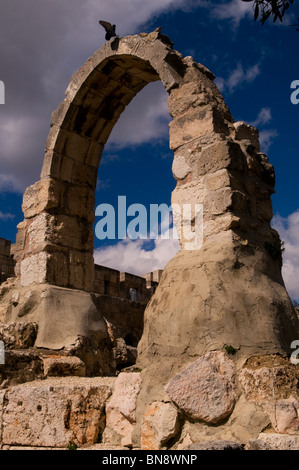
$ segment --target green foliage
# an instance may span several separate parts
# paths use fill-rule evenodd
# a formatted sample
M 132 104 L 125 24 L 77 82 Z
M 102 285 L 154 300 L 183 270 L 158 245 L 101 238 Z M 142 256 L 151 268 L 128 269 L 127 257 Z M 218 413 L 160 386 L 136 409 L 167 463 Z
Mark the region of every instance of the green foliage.
M 237 351 L 233 346 L 229 345 L 225 345 L 224 348 L 228 354 L 232 355 L 236 354 Z
M 284 242 L 280 242 L 282 241 L 278 239 L 273 242 L 274 243 L 268 242 L 266 241 L 264 245 L 266 247 L 265 248 L 272 258 L 275 259 L 275 260 L 280 258 L 285 249 L 283 245 L 284 245 Z
M 77 444 L 72 441 L 70 441 L 67 447 L 67 450 L 77 450 L 78 447 Z

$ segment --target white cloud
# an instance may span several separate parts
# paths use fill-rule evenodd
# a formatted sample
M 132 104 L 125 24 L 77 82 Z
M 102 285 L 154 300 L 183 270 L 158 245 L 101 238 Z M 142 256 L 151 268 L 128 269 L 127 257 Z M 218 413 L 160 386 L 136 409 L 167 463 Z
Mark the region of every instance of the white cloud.
M 278 132 L 274 129 L 269 129 L 267 130 L 263 130 L 259 132 L 259 138 L 261 150 L 262 152 L 267 153 L 274 140 L 278 135 Z
M 277 214 L 273 219 L 272 225 L 278 232 L 281 238 L 284 243 L 285 251 L 283 254 L 283 263 L 282 272 L 286 287 L 289 294 L 292 299 L 299 301 L 299 281 L 298 283 L 299 275 L 299 208 L 298 210 L 289 215 L 288 217 L 284 218 Z
M 1 78 L 6 84 L 6 101 L 0 121 L 0 175 L 0 191 L 8 189 L 21 192 L 38 179 L 44 156 L 44 146 L 49 128 L 51 113 L 64 98 L 64 92 L 72 75 L 92 53 L 105 43 L 105 33 L 97 20 L 103 19 L 117 24 L 117 33 L 122 36 L 141 32 L 144 25 L 156 15 L 169 11 L 173 12 L 178 9 L 189 10 L 201 4 L 201 0 L 155 0 L 148 2 L 142 0 L 110 0 L 106 3 L 102 0 L 66 0 L 62 2 L 58 0 L 22 0 L 1 0 L 0 32 L 1 52 L 1 69 L 5 72 Z M 118 135 L 114 132 L 113 141 L 116 146 L 136 144 L 166 137 L 167 131 L 167 105 L 161 91 L 154 92 L 152 87 L 152 92 L 146 89 L 142 97 L 137 96 L 133 101 L 125 120 L 118 127 Z M 134 114 L 140 112 L 138 119 Z M 128 130 L 132 132 L 129 137 Z
M 0 212 L 0 220 L 4 221 L 9 220 L 11 220 L 15 218 L 15 215 L 10 213 L 3 213 L 1 210 Z
M 33 116 L 29 115 L 15 116 L 11 114 L 8 116 L 1 116 L 0 121 L 0 137 L 1 147 L 0 151 L 1 155 L 0 168 L 1 173 L 0 178 L 0 190 L 22 192 L 24 189 L 24 185 L 33 183 L 39 176 L 41 169 L 44 156 L 44 144 L 49 126 L 49 117 L 45 123 L 39 115 Z
M 237 67 L 231 71 L 229 75 L 226 79 L 222 77 L 218 77 L 215 81 L 216 84 L 222 92 L 226 90 L 231 93 L 232 93 L 239 87 L 245 84 L 251 83 L 260 73 L 260 66 L 258 63 L 250 67 L 245 70 L 241 63 L 238 63 Z
M 252 7 L 252 3 L 243 2 L 242 0 L 231 0 L 230 2 L 220 3 L 222 4 L 217 4 L 212 7 L 212 16 L 218 19 L 223 20 L 231 20 L 234 26 L 238 26 L 241 20 L 248 16 L 252 17 L 253 13 Z
M 272 116 L 270 108 L 265 107 L 261 109 L 257 117 L 254 121 L 250 123 L 252 126 L 256 126 L 263 125 L 267 124 L 272 118 Z
M 116 124 L 109 138 L 107 146 L 108 151 L 113 147 L 119 148 L 131 145 L 137 145 L 143 143 L 154 142 L 158 142 L 162 139 L 168 139 L 169 130 L 168 125 L 170 118 L 167 101 L 168 95 L 161 81 L 159 81 L 147 85 L 133 100 L 126 109 L 124 113 Z
M 168 239 L 158 239 L 153 241 L 155 247 L 151 250 L 147 250 L 148 241 L 139 239 L 134 241 L 129 239 L 118 242 L 116 245 L 96 249 L 94 253 L 95 263 L 109 267 L 124 272 L 129 272 L 138 275 L 142 275 L 159 269 L 163 269 L 166 265 L 175 255 L 179 250 L 179 241 L 171 237 Z M 170 230 L 170 235 L 172 235 L 172 230 Z
M 278 136 L 278 132 L 274 129 L 259 129 L 259 137 L 261 149 L 262 152 L 267 153 L 274 140 Z M 249 123 L 253 126 L 260 128 L 267 124 L 271 121 L 272 117 L 271 109 L 267 107 L 262 107 L 255 120 Z

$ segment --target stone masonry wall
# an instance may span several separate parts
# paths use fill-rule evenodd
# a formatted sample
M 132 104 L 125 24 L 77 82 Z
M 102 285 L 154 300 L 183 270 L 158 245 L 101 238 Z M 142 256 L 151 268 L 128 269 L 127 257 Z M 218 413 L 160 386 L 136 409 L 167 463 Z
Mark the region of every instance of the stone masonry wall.
M 8 278 L 14 275 L 14 269 L 15 263 L 12 256 L 11 255 L 11 243 L 10 241 L 3 238 L 0 238 L 0 284 L 6 280 Z
M 103 266 L 94 264 L 94 278 L 93 293 L 99 294 L 103 294 L 130 300 L 134 300 L 141 304 L 146 305 L 155 291 L 161 277 L 162 270 L 158 270 L 147 274 L 143 276 L 139 276 L 116 270 Z M 8 277 L 14 277 L 15 262 L 12 253 L 14 246 L 11 245 L 11 241 L 0 237 L 0 284 L 4 282 Z

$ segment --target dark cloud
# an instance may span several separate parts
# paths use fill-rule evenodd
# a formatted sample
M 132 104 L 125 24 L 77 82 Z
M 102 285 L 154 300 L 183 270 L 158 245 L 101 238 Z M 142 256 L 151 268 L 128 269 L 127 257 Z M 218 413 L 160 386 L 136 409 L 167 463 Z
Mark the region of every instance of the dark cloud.
M 49 129 L 51 113 L 64 98 L 64 92 L 72 75 L 105 41 L 103 29 L 98 24 L 99 18 L 115 22 L 120 35 L 139 33 L 138 28 L 154 15 L 166 10 L 198 4 L 201 0 L 166 0 L 161 4 L 160 0 L 145 2 L 141 0 L 111 0 L 107 2 L 102 0 L 27 0 L 1 0 L 0 33 L 0 78 L 6 85 L 6 104 L 0 107 L 0 190 L 10 190 L 22 192 L 26 187 L 38 179 L 42 164 L 44 152 L 44 145 Z M 157 103 L 156 110 L 150 117 L 147 113 L 147 124 L 143 129 L 150 130 L 149 117 L 154 121 L 161 113 L 165 115 L 165 109 Z M 139 137 L 142 142 L 142 134 L 140 130 Z M 115 139 L 120 145 L 121 138 Z

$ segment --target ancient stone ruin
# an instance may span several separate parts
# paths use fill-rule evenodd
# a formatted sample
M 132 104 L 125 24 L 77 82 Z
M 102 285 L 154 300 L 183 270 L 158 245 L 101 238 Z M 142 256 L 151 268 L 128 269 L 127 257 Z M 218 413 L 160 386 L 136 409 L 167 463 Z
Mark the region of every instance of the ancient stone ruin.
M 271 228 L 272 210 L 271 195 L 274 191 L 275 175 L 266 155 L 260 152 L 258 131 L 250 125 L 234 121 L 208 69 L 174 50 L 171 41 L 158 31 L 111 40 L 93 54 L 71 80 L 64 101 L 53 114 L 40 181 L 25 190 L 23 201 L 24 220 L 18 227 L 17 241 L 14 249 L 15 277 L 2 284 L 0 298 L 1 337 L 8 348 L 7 362 L 0 371 L 6 378 L 0 392 L 0 438 L 3 448 L 45 448 L 92 445 L 98 448 L 140 448 L 144 450 L 228 448 L 263 449 L 299 449 L 299 428 L 298 367 L 291 359 L 293 341 L 299 339 L 299 322 L 281 275 L 281 243 L 278 233 Z M 202 204 L 204 244 L 199 248 L 190 250 L 183 235 L 180 240 L 181 250 L 166 266 L 159 283 L 145 310 L 142 336 L 138 344 L 137 364 L 116 373 L 111 331 L 119 321 L 115 312 L 115 324 L 106 321 L 106 305 L 98 301 L 94 291 L 95 279 L 93 248 L 94 194 L 101 154 L 111 131 L 124 109 L 143 87 L 155 80 L 161 80 L 169 94 L 170 146 L 174 153 L 172 172 L 178 184 L 172 194 L 172 204 Z M 17 376 L 25 375 L 15 384 L 8 379 Z M 177 231 L 184 235 L 184 217 Z

